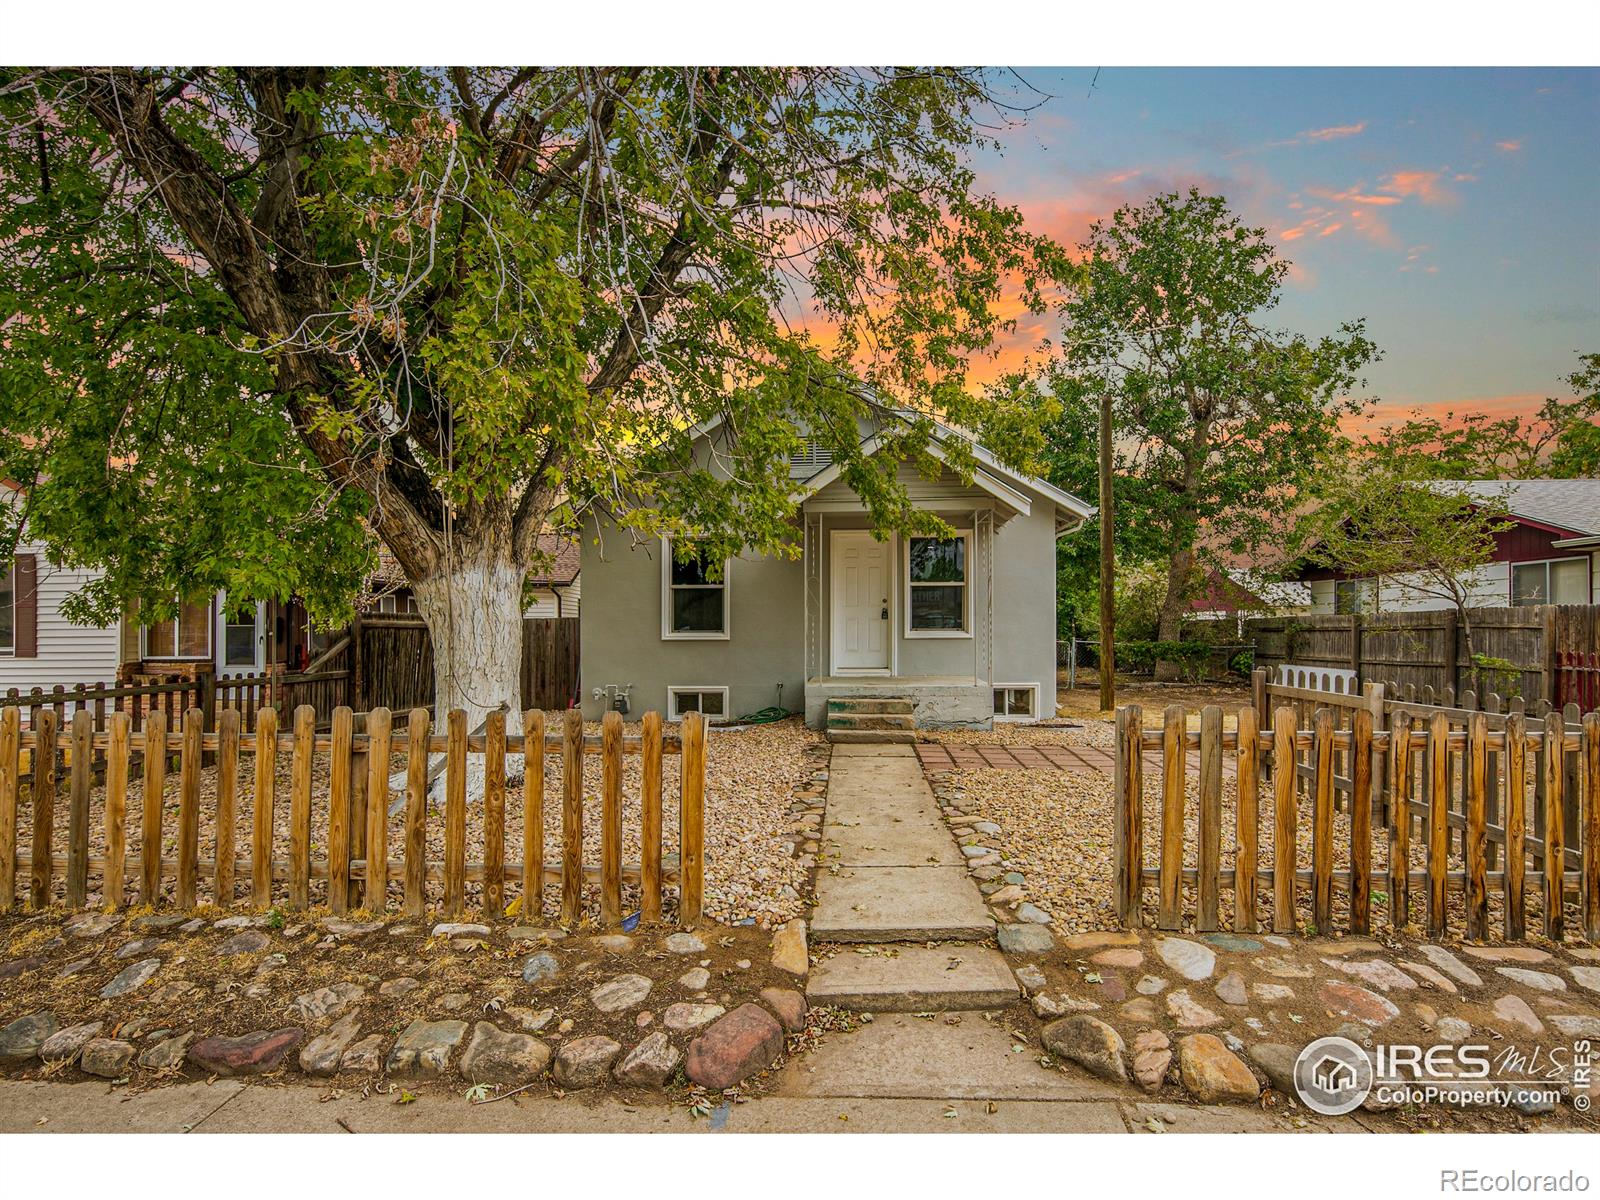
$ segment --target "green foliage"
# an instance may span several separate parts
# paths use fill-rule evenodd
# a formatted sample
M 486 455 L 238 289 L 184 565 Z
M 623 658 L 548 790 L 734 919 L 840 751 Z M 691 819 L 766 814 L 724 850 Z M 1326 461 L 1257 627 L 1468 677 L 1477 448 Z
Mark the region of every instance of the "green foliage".
M 1247 554 L 1279 534 L 1299 492 L 1314 478 L 1320 452 L 1337 434 L 1338 420 L 1362 405 L 1350 395 L 1361 384 L 1360 371 L 1380 355 L 1358 320 L 1316 339 L 1269 328 L 1263 319 L 1276 306 L 1289 265 L 1266 240 L 1264 231 L 1245 227 L 1219 197 L 1159 195 L 1095 224 L 1083 249 L 1085 276 L 1064 309 L 1070 324 L 1059 362 L 1043 384 L 1062 407 L 1051 437 L 1052 478 L 1092 495 L 1099 397 L 1112 396 L 1117 436 L 1114 490 L 1119 557 L 1168 564 L 1174 581 L 1161 614 L 1161 633 L 1176 636 L 1196 560 L 1222 550 Z
M 161 610 L 222 587 L 238 600 L 299 594 L 322 619 L 345 613 L 381 539 L 413 581 L 488 561 L 528 570 L 538 534 L 605 512 L 631 536 L 694 533 L 716 559 L 741 549 L 795 554 L 787 460 L 807 435 L 823 442 L 882 529 L 920 530 L 940 523 L 911 506 L 895 473 L 897 456 L 931 471 L 932 414 L 977 434 L 1013 466 L 1034 465 L 1040 411 L 1014 394 L 972 389 L 966 366 L 1024 311 L 1039 313 L 1069 268 L 1060 250 L 977 186 L 970 158 L 1019 107 L 1001 76 L 974 70 L 787 68 L 353 68 L 3 69 L 0 76 L 0 300 L 8 340 L 0 364 L 0 462 L 26 488 L 25 510 L 5 515 L 11 537 L 23 516 L 60 563 L 106 568 L 75 611 L 109 621 L 130 598 Z M 887 455 L 863 457 L 857 429 L 879 401 L 893 407 Z M 721 416 L 716 464 L 692 457 L 691 430 Z
M 1401 424 L 1384 427 L 1379 438 L 1392 452 L 1413 457 L 1419 476 L 1436 479 L 1590 478 L 1600 474 L 1600 354 L 1581 354 L 1579 368 L 1563 378 L 1573 394 L 1572 398 L 1547 398 L 1535 415 L 1527 419 L 1514 415 L 1495 419 L 1481 412 L 1449 413 L 1441 418 L 1416 415 Z
M 1177 664 L 1184 674 L 1194 679 L 1202 678 L 1211 653 L 1209 644 L 1197 641 L 1136 640 L 1120 641 L 1117 646 L 1117 665 L 1134 672 L 1152 671 L 1158 661 Z

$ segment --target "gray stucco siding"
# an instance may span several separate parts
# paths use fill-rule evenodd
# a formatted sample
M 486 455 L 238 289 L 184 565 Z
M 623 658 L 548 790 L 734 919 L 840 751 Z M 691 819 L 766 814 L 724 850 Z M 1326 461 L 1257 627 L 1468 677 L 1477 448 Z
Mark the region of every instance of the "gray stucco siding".
M 734 717 L 775 704 L 780 681 L 785 706 L 797 710 L 803 701 L 803 571 L 802 562 L 755 556 L 738 558 L 729 565 L 727 610 L 730 634 L 727 639 L 663 639 L 662 634 L 661 554 L 659 541 L 630 548 L 628 535 L 590 523 L 585 530 L 582 560 L 584 603 L 580 631 L 580 665 L 585 719 L 599 719 L 608 703 L 593 696 L 595 687 L 631 685 L 631 717 L 653 709 L 668 715 L 668 687 L 728 687 L 728 716 Z

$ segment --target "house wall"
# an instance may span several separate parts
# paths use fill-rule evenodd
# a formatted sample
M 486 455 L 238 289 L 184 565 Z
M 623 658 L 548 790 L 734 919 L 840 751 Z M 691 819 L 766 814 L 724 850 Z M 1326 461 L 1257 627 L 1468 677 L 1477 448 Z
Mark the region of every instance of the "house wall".
M 728 714 L 734 717 L 776 704 L 781 682 L 784 706 L 798 709 L 804 694 L 803 568 L 801 562 L 757 556 L 742 557 L 729 564 L 729 639 L 662 639 L 662 546 L 657 539 L 632 547 L 628 535 L 592 519 L 585 525 L 581 575 L 587 585 L 580 631 L 583 707 L 586 719 L 599 719 L 609 703 L 594 696 L 595 688 L 631 686 L 631 716 L 653 709 L 668 714 L 668 686 L 728 686 Z
M 37 657 L 20 658 L 0 653 L 0 694 L 14 687 L 24 693 L 36 686 L 48 690 L 57 684 L 70 688 L 78 684 L 114 683 L 119 659 L 119 631 L 117 625 L 104 629 L 72 624 L 61 615 L 61 606 L 67 597 L 101 574 L 96 570 L 62 569 L 49 562 L 40 543 L 21 541 L 17 551 L 37 556 Z
M 524 610 L 524 618 L 573 618 L 581 616 L 581 580 L 576 580 L 570 585 L 564 585 L 557 588 L 542 588 L 532 591 L 532 602 Z
M 1470 578 L 1467 606 L 1473 608 L 1505 607 L 1511 605 L 1511 561 L 1494 561 L 1474 573 Z M 1386 581 L 1375 611 L 1396 612 L 1440 610 L 1454 607 L 1448 599 L 1419 593 L 1408 586 L 1408 581 L 1415 581 L 1415 576 L 1402 575 Z M 1318 614 L 1333 613 L 1335 609 L 1335 581 L 1330 578 L 1308 580 L 1312 602 L 1310 612 Z M 1529 561 L 1586 556 L 1590 561 L 1590 603 L 1600 604 L 1600 552 L 1585 555 L 1559 551 L 1545 551 L 1540 557 Z M 1367 611 L 1375 610 L 1369 604 Z

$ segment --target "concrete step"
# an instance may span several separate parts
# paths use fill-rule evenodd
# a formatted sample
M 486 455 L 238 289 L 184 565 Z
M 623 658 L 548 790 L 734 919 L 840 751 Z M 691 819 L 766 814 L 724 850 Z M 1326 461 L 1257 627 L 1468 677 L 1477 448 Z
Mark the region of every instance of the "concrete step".
M 914 701 L 906 698 L 894 697 L 835 697 L 828 700 L 828 713 L 895 714 L 911 715 L 914 711 Z
M 865 712 L 830 712 L 827 717 L 827 728 L 835 729 L 888 730 L 911 730 L 915 728 L 914 717 L 910 714 L 885 714 Z
M 825 735 L 828 742 L 836 744 L 914 744 L 918 738 L 915 732 L 907 730 L 866 730 L 829 728 Z
M 811 937 L 818 942 L 861 943 L 994 940 L 995 923 L 963 866 L 848 866 L 826 872 L 818 883 L 818 903 L 812 914 Z
M 936 948 L 918 945 L 876 949 L 866 955 L 848 947 L 820 962 L 808 976 L 807 999 L 813 1005 L 829 1005 L 862 1012 L 912 1012 L 981 1010 L 1006 1006 L 1020 1000 L 1020 988 L 1001 954 L 993 947 L 959 944 Z

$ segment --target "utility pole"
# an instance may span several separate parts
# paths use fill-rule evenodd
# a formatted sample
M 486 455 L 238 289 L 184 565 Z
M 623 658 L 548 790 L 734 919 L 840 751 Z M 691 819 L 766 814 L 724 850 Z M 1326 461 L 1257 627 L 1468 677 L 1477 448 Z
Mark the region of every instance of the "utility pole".
M 1099 427 L 1099 503 L 1100 537 L 1099 618 L 1100 635 L 1099 674 L 1099 702 L 1101 711 L 1112 711 L 1115 706 L 1115 655 L 1114 634 L 1115 612 L 1114 573 L 1114 526 L 1112 467 L 1112 402 L 1108 389 L 1100 398 Z

